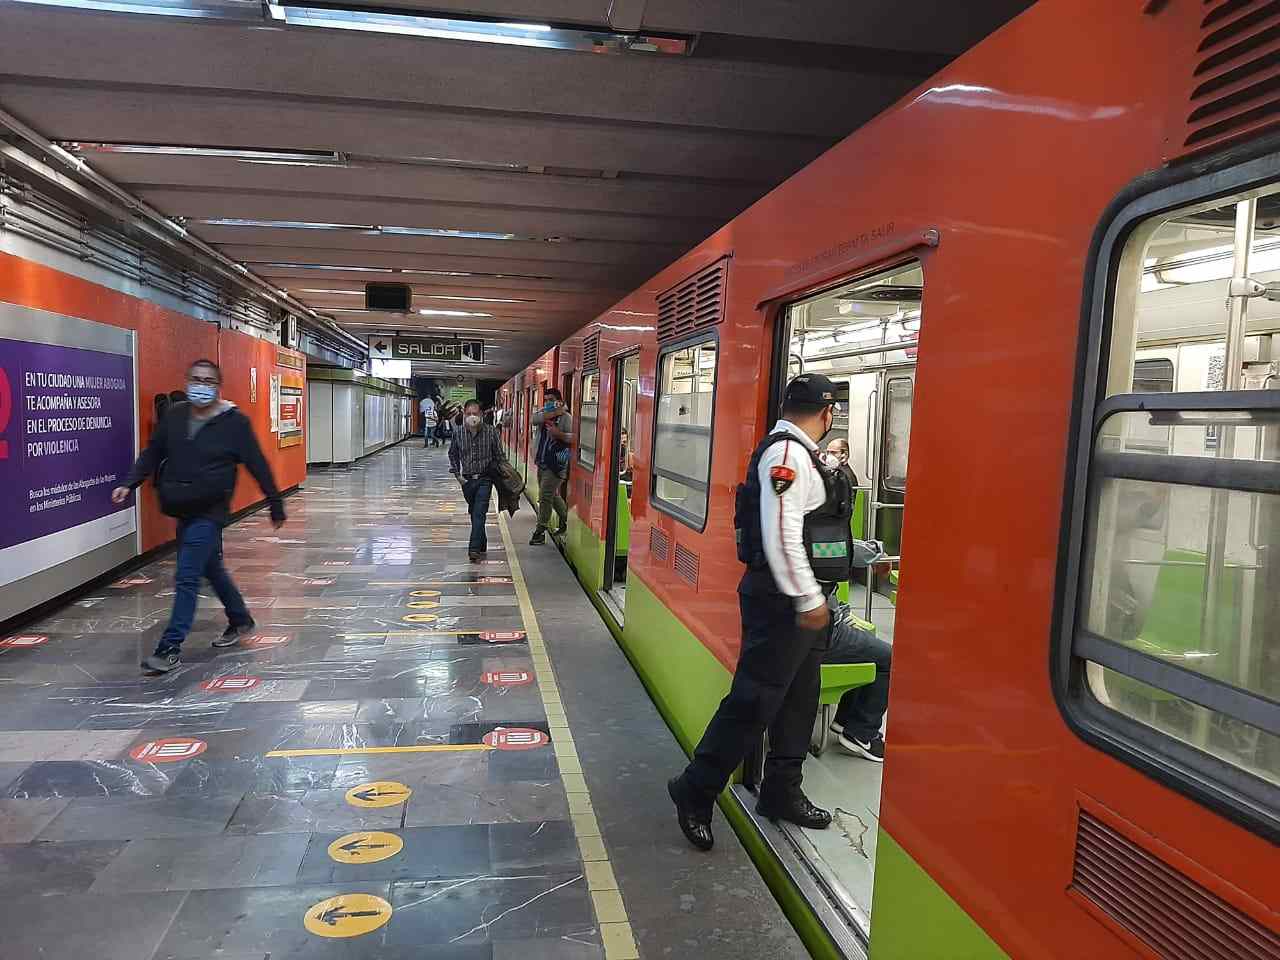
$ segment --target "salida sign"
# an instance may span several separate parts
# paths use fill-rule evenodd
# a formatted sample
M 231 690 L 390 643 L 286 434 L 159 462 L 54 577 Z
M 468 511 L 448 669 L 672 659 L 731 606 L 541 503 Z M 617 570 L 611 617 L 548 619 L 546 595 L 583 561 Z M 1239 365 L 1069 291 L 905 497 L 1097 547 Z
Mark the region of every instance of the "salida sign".
M 392 359 L 479 364 L 484 362 L 484 344 L 483 340 L 437 337 L 397 337 L 390 340 L 390 354 Z

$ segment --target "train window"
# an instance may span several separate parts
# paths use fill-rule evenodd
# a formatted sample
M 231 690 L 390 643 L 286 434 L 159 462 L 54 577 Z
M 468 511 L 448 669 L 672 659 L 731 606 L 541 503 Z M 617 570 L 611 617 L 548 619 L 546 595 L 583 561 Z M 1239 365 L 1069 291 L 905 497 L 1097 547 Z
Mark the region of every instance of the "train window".
M 883 484 L 889 489 L 905 494 L 906 484 L 914 383 L 910 377 L 896 377 L 888 380 L 886 387 L 886 416 Z
M 1099 315 L 1097 380 L 1085 386 L 1094 402 L 1083 416 L 1071 523 L 1079 561 L 1067 571 L 1064 642 L 1056 670 L 1059 695 L 1085 735 L 1175 785 L 1270 833 L 1280 827 L 1280 541 L 1280 355 L 1279 304 L 1268 298 L 1280 285 L 1280 186 L 1218 200 L 1174 205 L 1147 198 L 1153 209 L 1175 209 L 1150 218 L 1133 212 L 1110 290 L 1096 301 L 1112 305 L 1110 316 Z
M 594 470 L 596 456 L 598 417 L 599 372 L 593 371 L 582 375 L 581 397 L 578 428 L 578 462 L 586 468 Z
M 700 342 L 668 349 L 660 355 L 652 469 L 652 498 L 654 505 L 700 529 L 706 522 L 710 476 L 713 416 L 718 350 L 718 344 L 713 338 Z

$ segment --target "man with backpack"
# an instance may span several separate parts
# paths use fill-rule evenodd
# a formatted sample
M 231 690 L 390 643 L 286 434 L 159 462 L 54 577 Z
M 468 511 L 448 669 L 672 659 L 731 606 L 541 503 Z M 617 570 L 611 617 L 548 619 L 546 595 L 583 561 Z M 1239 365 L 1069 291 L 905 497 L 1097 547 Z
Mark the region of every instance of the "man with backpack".
M 572 435 L 571 418 L 564 405 L 561 392 L 554 387 L 544 390 L 544 407 L 533 414 L 531 422 L 539 428 L 535 457 L 539 488 L 538 521 L 530 541 L 531 546 L 545 543 L 545 536 L 553 508 L 558 516 L 557 533 L 563 536 L 567 526 L 567 506 L 559 490 L 568 472 Z
M 258 483 L 268 501 L 272 525 L 278 529 L 286 521 L 283 500 L 247 416 L 232 403 L 220 398 L 221 371 L 212 360 L 198 360 L 190 367 L 185 401 L 172 403 L 122 485 L 113 490 L 112 500 L 119 505 L 148 477 L 158 472 L 156 483 L 162 512 L 177 519 L 177 561 L 174 602 L 170 619 L 153 654 L 141 663 L 147 673 L 168 673 L 180 666 L 180 648 L 193 624 L 201 578 L 208 579 L 228 615 L 228 628 L 212 643 L 216 648 L 233 646 L 256 626 L 243 598 L 222 562 L 222 529 L 227 523 L 239 465 L 243 464 Z

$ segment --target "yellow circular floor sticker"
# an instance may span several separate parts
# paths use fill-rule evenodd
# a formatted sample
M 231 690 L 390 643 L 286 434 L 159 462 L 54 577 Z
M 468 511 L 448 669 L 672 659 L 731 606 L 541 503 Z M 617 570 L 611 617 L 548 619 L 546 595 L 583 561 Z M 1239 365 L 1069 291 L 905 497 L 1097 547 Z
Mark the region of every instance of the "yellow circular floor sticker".
M 348 790 L 346 794 L 346 801 L 353 806 L 372 808 L 395 806 L 406 802 L 412 794 L 412 789 L 401 783 L 393 781 L 377 781 L 359 785 Z
M 380 928 L 390 920 L 393 911 L 390 903 L 380 897 L 363 894 L 349 894 L 336 896 L 317 903 L 307 911 L 304 921 L 305 928 L 313 934 L 328 938 L 349 938 L 369 933 Z
M 410 593 L 411 596 L 421 598 L 436 598 L 441 596 L 441 591 L 435 590 L 415 590 Z
M 436 621 L 438 619 L 437 615 L 429 614 L 416 613 L 406 615 L 401 619 L 405 622 L 414 623 L 428 623 Z
M 395 834 L 374 831 L 351 833 L 337 839 L 329 845 L 328 850 L 331 859 L 341 863 L 376 863 L 394 856 L 403 849 L 403 839 Z
M 414 609 L 433 609 L 441 606 L 438 602 L 430 600 L 413 600 L 406 603 L 406 607 Z

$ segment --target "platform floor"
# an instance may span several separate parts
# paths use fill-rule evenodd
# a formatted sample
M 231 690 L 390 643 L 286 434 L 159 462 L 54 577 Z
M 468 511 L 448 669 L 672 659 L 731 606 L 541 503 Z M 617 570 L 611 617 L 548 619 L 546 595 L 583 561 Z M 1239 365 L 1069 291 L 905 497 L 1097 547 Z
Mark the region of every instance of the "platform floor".
M 800 942 L 729 831 L 709 858 L 689 850 L 676 830 L 662 784 L 682 761 L 679 749 L 554 547 L 527 547 L 532 512 L 490 524 L 489 560 L 480 568 L 467 564 L 465 509 L 441 453 L 410 442 L 345 470 L 315 474 L 289 503 L 290 521 L 279 533 L 258 516 L 227 529 L 226 557 L 259 622 L 249 646 L 217 652 L 208 643 L 225 624 L 214 599 L 204 600 L 179 671 L 159 679 L 141 678 L 138 666 L 167 621 L 173 559 L 157 561 L 0 641 L 0 956 L 46 960 L 292 960 L 298 958 L 489 960 L 804 957 Z

